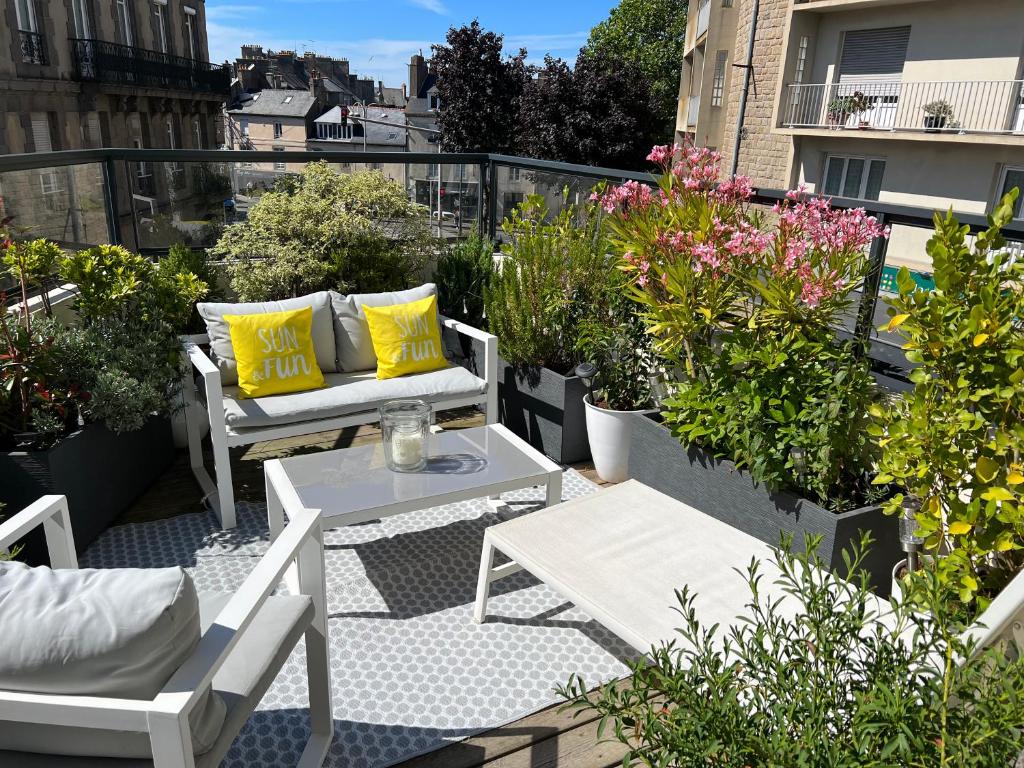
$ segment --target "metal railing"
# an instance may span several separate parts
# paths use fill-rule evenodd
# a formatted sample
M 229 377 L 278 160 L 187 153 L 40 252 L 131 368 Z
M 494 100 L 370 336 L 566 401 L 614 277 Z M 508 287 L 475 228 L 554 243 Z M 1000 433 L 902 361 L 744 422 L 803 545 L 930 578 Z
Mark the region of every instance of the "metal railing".
M 45 65 L 49 63 L 45 41 L 41 33 L 25 30 L 18 30 L 21 55 L 23 63 Z
M 181 239 L 182 230 L 157 221 L 146 247 L 139 239 L 140 232 L 166 211 L 193 198 L 220 205 L 229 200 L 243 208 L 250 193 L 241 186 L 254 172 L 265 173 L 269 182 L 286 174 L 271 171 L 273 163 L 284 163 L 292 172 L 305 163 L 324 161 L 339 169 L 354 167 L 404 167 L 410 199 L 417 199 L 423 185 L 431 201 L 431 230 L 441 237 L 464 237 L 474 230 L 500 241 L 500 223 L 526 194 L 542 194 L 555 211 L 567 187 L 570 201 L 585 201 L 596 184 L 632 180 L 653 184 L 656 179 L 646 173 L 484 153 L 449 154 L 328 150 L 320 151 L 264 151 L 121 149 L 101 149 L 0 156 L 0 177 L 6 193 L 2 205 L 18 206 L 18 189 L 33 195 L 40 188 L 36 174 L 66 172 L 65 212 L 54 215 L 28 206 L 17 210 L 16 226 L 43 224 L 30 218 L 36 215 L 63 226 L 70 234 L 64 238 L 38 231 L 31 236 L 48 236 L 69 247 L 106 242 L 125 244 L 156 256 Z M 870 247 L 871 268 L 860 293 L 859 305 L 846 317 L 840 333 L 859 342 L 886 378 L 898 381 L 908 367 L 898 339 L 876 331 L 886 316 L 878 300 L 890 242 L 879 237 Z M 933 210 L 850 198 L 831 198 L 837 208 L 864 208 L 886 226 L 931 230 Z M 785 198 L 783 190 L 757 189 L 752 204 L 768 207 Z M 976 233 L 988 227 L 986 216 L 960 213 L 960 221 Z M 1004 228 L 1005 237 L 1018 243 L 1024 240 L 1024 220 Z M 181 226 L 195 230 L 218 221 L 179 221 Z M 458 217 L 450 216 L 454 199 L 459 199 Z M 140 185 L 140 169 L 145 170 L 146 185 Z M 191 166 L 192 172 L 184 175 L 178 169 Z M 448 188 L 448 194 L 440 197 L 440 188 Z M 154 244 L 152 238 L 166 238 Z
M 226 65 L 214 65 L 210 63 L 127 45 L 94 39 L 71 39 L 76 66 L 76 76 L 82 80 L 180 90 L 227 94 L 230 89 L 230 73 Z
M 794 128 L 867 128 L 879 130 L 964 134 L 969 133 L 1024 134 L 1024 80 L 1000 81 L 873 81 L 815 84 L 788 84 L 782 126 Z M 858 101 L 867 103 L 868 109 L 856 110 L 853 105 Z

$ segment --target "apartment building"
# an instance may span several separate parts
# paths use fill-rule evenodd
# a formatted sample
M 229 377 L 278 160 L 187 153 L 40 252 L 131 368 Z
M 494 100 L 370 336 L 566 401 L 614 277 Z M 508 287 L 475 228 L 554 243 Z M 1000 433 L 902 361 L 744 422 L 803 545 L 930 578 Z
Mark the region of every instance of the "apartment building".
M 760 186 L 789 187 L 802 183 L 825 194 L 983 214 L 1009 187 L 1024 186 L 1024 8 L 1019 0 L 759 0 L 701 0 L 690 5 L 690 31 L 682 70 L 677 133 L 722 151 L 728 171 L 735 156 L 739 172 L 751 175 Z M 898 232 L 889 249 L 897 258 L 922 267 L 924 232 Z M 747 72 L 746 104 L 741 112 Z M 750 37 L 754 42 L 747 69 Z
M 0 10 L 0 101 L 0 153 L 42 152 L 104 147 L 216 148 L 218 119 L 230 84 L 228 68 L 209 64 L 204 0 L 1 0 Z M 36 234 L 74 243 L 90 243 L 106 236 L 99 168 L 91 165 L 5 175 L 0 188 L 0 214 L 41 223 Z M 208 176 L 174 163 L 137 163 L 121 178 L 122 211 L 134 205 L 153 223 L 160 217 L 192 217 L 207 201 L 195 197 L 210 185 Z M 144 238 L 125 222 L 122 240 L 138 247 Z M 45 215 L 46 210 L 66 214 L 58 218 Z

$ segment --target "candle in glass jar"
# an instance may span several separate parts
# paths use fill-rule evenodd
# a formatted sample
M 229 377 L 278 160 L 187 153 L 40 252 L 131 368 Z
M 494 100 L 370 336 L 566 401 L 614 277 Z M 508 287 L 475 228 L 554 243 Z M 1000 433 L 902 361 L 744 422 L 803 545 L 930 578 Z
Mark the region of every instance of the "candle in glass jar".
M 391 443 L 392 457 L 395 464 L 403 467 L 414 466 L 422 462 L 424 455 L 423 433 L 419 430 L 405 432 L 396 429 L 392 434 Z

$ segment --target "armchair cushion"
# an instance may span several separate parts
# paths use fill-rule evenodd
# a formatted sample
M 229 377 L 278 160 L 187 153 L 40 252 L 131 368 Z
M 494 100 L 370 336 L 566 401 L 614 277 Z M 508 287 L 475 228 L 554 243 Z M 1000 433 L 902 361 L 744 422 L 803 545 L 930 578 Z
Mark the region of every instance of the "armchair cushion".
M 221 372 L 221 380 L 224 385 L 233 385 L 238 383 L 237 364 L 231 340 L 230 328 L 223 315 L 245 315 L 286 311 L 311 307 L 313 311 L 312 335 L 317 364 L 323 373 L 337 372 L 335 333 L 330 294 L 324 291 L 305 296 L 281 301 L 253 303 L 198 303 L 197 308 L 206 324 L 210 340 L 211 356 Z
M 407 290 L 381 293 L 344 295 L 331 291 L 330 296 L 334 318 L 334 334 L 337 347 L 338 372 L 364 371 L 377 368 L 377 361 L 370 335 L 370 330 L 363 311 L 363 306 L 380 307 L 409 303 L 436 295 L 436 286 L 432 282 Z
M 373 411 L 389 400 L 414 398 L 433 403 L 484 394 L 487 383 L 462 367 L 450 366 L 440 370 L 378 381 L 375 370 L 325 375 L 326 387 L 310 391 L 251 399 L 240 399 L 237 387 L 224 387 L 225 422 L 233 429 L 262 428 L 332 418 Z
M 45 694 L 96 696 L 148 700 L 153 699 L 197 646 L 201 629 L 199 602 L 191 577 L 180 568 L 151 569 L 55 570 L 10 562 L 0 566 L 0 689 Z M 110 734 L 88 729 L 20 724 L 0 721 L 0 748 L 49 753 L 117 757 L 144 757 L 149 755 L 148 737 L 110 738 Z M 221 730 L 226 714 L 225 701 L 210 690 L 191 713 L 190 722 L 196 752 L 209 751 Z

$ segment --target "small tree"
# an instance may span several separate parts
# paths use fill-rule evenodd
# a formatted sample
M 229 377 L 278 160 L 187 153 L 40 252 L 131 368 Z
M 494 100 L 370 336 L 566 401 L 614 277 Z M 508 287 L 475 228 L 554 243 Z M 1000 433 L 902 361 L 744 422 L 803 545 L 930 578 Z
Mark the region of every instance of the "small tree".
M 684 0 L 621 0 L 606 19 L 592 29 L 583 53 L 600 59 L 623 61 L 636 68 L 641 75 L 634 85 L 649 87 L 651 94 L 652 112 L 650 126 L 652 140 L 649 144 L 668 140 L 673 134 L 679 88 L 679 72 L 685 38 L 688 3 Z
M 528 76 L 525 63 L 526 51 L 521 49 L 515 56 L 503 55 L 503 35 L 485 31 L 475 19 L 470 25 L 450 29 L 446 35 L 447 45 L 432 45 L 440 105 L 438 116 L 442 150 L 450 152 L 481 152 L 510 153 L 515 145 L 515 129 L 520 99 Z
M 952 213 L 935 214 L 935 233 L 926 246 L 934 267 L 935 290 L 919 288 L 905 267 L 897 275 L 898 296 L 889 301 L 891 320 L 885 328 L 902 335 L 908 361 L 918 366 L 909 374 L 915 388 L 887 409 L 875 408 L 879 423 L 872 428 L 884 447 L 877 483 L 898 482 L 922 504 L 917 520 L 929 550 L 939 556 L 935 562 L 940 577 L 965 603 L 980 602 L 975 608 L 984 608 L 988 597 L 1024 565 L 1024 328 L 1024 263 L 1010 258 L 999 230 L 1012 220 L 1018 189 L 1005 195 L 989 218 L 989 227 L 970 242 L 968 225 L 961 225 Z M 888 511 L 898 513 L 903 499 L 902 493 L 889 503 Z

